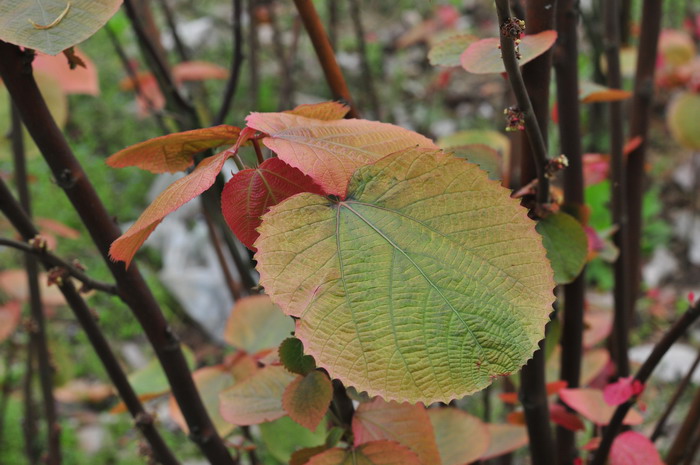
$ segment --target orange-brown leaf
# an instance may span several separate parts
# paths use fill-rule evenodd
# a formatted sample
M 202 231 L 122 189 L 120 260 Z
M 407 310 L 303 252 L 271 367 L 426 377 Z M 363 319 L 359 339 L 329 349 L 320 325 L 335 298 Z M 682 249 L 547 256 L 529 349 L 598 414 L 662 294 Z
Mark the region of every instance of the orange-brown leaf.
M 316 104 L 305 104 L 299 105 L 292 110 L 286 111 L 283 113 L 293 114 L 309 118 L 321 120 L 334 120 L 343 119 L 350 110 L 350 107 L 339 102 L 330 101 Z
M 21 304 L 17 301 L 9 301 L 0 307 L 0 343 L 13 334 L 20 321 L 21 315 Z
M 112 259 L 126 262 L 127 267 L 140 247 L 154 229 L 167 215 L 205 191 L 213 184 L 225 161 L 232 154 L 228 150 L 207 158 L 200 163 L 192 173 L 174 182 L 160 194 L 125 233 L 112 243 L 110 250 L 110 255 Z
M 155 173 L 175 172 L 184 170 L 193 165 L 194 155 L 205 150 L 225 145 L 231 145 L 236 142 L 241 131 L 239 127 L 220 125 L 214 127 L 199 129 L 176 133 L 154 138 L 128 147 L 110 156 L 106 161 L 108 165 L 117 168 L 133 166 Z
M 178 83 L 189 81 L 198 81 L 214 79 L 227 79 L 229 75 L 229 70 L 216 64 L 203 61 L 189 61 L 180 63 L 174 66 L 172 71 L 174 80 Z
M 100 94 L 98 74 L 97 69 L 93 62 L 80 50 L 76 50 L 85 67 L 81 66 L 71 69 L 65 56 L 61 55 L 56 56 L 38 53 L 32 63 L 33 70 L 39 70 L 54 77 L 58 82 L 60 86 L 66 94 L 84 94 L 96 96 Z
M 285 410 L 294 421 L 312 431 L 316 429 L 325 415 L 333 395 L 333 388 L 330 380 L 327 375 L 320 371 L 314 370 L 304 376 L 299 376 L 286 387 L 283 397 L 282 403 Z

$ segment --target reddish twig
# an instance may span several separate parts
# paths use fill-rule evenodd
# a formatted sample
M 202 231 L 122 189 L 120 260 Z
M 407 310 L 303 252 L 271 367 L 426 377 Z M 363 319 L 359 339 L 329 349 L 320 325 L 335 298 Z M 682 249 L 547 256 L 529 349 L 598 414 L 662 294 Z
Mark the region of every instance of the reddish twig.
M 649 356 L 642 365 L 633 378 L 643 384 L 647 381 L 660 361 L 672 346 L 700 316 L 700 299 L 686 311 L 684 315 L 668 330 L 660 341 L 656 345 Z M 599 447 L 590 465 L 605 465 L 610 449 L 615 438 L 621 429 L 623 419 L 637 399 L 637 395 L 617 407 L 604 433 Z M 698 400 L 698 410 L 700 413 L 700 390 L 696 397 Z
M 341 70 L 336 60 L 334 52 L 324 28 L 316 10 L 312 0 L 294 0 L 295 4 L 313 45 L 329 86 L 335 99 L 341 100 L 348 104 L 351 108 L 348 116 L 352 118 L 359 118 L 359 113 L 352 99 Z

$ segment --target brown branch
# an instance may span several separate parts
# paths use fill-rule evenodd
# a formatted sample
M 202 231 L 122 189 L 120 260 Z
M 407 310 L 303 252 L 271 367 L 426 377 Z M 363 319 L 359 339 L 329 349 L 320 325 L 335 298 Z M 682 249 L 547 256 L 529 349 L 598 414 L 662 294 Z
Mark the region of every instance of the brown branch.
M 62 461 L 60 434 L 60 427 L 56 410 L 56 403 L 53 393 L 53 369 L 47 339 L 46 324 L 39 282 L 39 276 L 38 265 L 34 256 L 26 255 L 25 260 L 29 292 L 29 303 L 31 319 L 28 329 L 31 344 L 34 348 L 34 353 L 38 359 L 39 371 L 39 378 L 45 417 L 47 422 L 48 454 L 46 458 L 47 465 L 60 465 Z M 11 103 L 11 121 L 12 125 L 11 134 L 16 183 L 20 196 L 21 205 L 27 215 L 31 217 L 31 201 L 28 183 L 28 176 L 23 139 L 22 123 L 17 107 Z
M 229 78 L 226 85 L 221 105 L 212 125 L 219 125 L 223 123 L 229 113 L 238 85 L 241 67 L 244 59 L 242 49 L 243 45 L 241 19 L 242 15 L 242 7 L 241 0 L 233 0 L 232 7 L 233 52 Z
M 23 121 L 52 171 L 58 185 L 62 187 L 82 220 L 113 275 L 119 290 L 119 295 L 139 321 L 163 368 L 190 430 L 190 436 L 210 462 L 217 465 L 230 465 L 235 463 L 212 423 L 194 383 L 178 340 L 166 321 L 158 304 L 134 263 L 127 270 L 123 263 L 114 263 L 109 256 L 109 246 L 120 236 L 121 232 L 107 211 L 50 113 L 32 76 L 23 71 L 22 53 L 18 47 L 0 41 L 0 74 L 21 115 Z
M 52 265 L 52 267 L 58 267 L 64 270 L 71 276 L 80 281 L 83 285 L 83 291 L 87 291 L 93 289 L 102 291 L 111 294 L 117 294 L 117 289 L 115 285 L 99 281 L 89 277 L 84 272 L 74 265 L 69 263 L 42 247 L 30 245 L 29 243 L 22 242 L 4 238 L 0 238 L 0 246 L 5 246 L 20 250 L 27 253 L 41 257 L 43 261 Z
M 660 361 L 672 346 L 688 329 L 700 316 L 700 300 L 693 305 L 689 309 L 664 335 L 654 348 L 649 356 L 642 365 L 634 377 L 634 379 L 644 384 L 648 379 Z M 603 435 L 600 445 L 593 458 L 590 465 L 603 465 L 605 464 L 613 442 L 618 433 L 620 432 L 623 420 L 629 410 L 636 401 L 638 397 L 634 396 L 626 402 L 618 406 L 613 415 Z M 698 400 L 698 408 L 700 412 L 700 400 Z M 700 399 L 700 390 L 696 398 Z
M 136 425 L 141 431 L 151 447 L 157 460 L 164 465 L 178 465 L 178 462 L 155 428 L 153 420 L 144 409 L 137 395 L 131 386 L 118 360 L 112 351 L 107 340 L 97 325 L 93 314 L 70 280 L 62 280 L 57 285 L 85 332 L 95 351 L 132 416 L 137 420 Z M 26 240 L 30 240 L 38 234 L 38 230 L 14 198 L 4 182 L 0 179 L 0 209 L 7 217 L 15 228 Z M 47 270 L 55 266 L 44 253 L 38 257 Z
M 313 45 L 329 86 L 330 87 L 334 98 L 345 102 L 351 108 L 348 116 L 352 118 L 359 118 L 359 113 L 353 101 L 341 70 L 336 60 L 334 52 L 324 28 L 316 10 L 312 0 L 294 0 L 295 4 Z
M 611 187 L 612 223 L 618 227 L 613 237 L 615 244 L 621 252 L 614 265 L 614 274 L 615 278 L 614 293 L 613 360 L 616 366 L 616 375 L 622 377 L 628 376 L 630 371 L 628 355 L 629 310 L 629 290 L 631 269 L 628 262 L 629 253 L 628 244 L 624 237 L 628 231 L 625 194 L 626 179 L 623 150 L 624 138 L 622 101 L 609 102 L 610 120 Z M 603 17 L 605 25 L 605 54 L 607 62 L 608 86 L 614 89 L 620 89 L 622 83 L 619 52 L 620 45 L 619 30 L 619 0 L 607 0 L 603 6 Z

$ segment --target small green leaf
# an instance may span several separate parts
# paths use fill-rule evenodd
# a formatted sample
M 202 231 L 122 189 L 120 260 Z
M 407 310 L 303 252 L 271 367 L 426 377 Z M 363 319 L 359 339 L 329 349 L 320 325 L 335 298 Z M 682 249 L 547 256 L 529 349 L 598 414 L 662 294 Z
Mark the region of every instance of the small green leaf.
M 345 433 L 344 429 L 336 426 L 330 429 L 326 438 L 326 442 L 325 444 L 327 448 L 331 448 L 336 446 L 340 441 Z
M 267 451 L 276 459 L 283 463 L 289 463 L 293 453 L 302 449 L 320 446 L 323 446 L 327 432 L 325 422 L 321 422 L 318 428 L 313 432 L 301 426 L 286 416 L 273 422 L 265 423 L 259 425 L 262 440 Z
M 304 355 L 304 349 L 302 341 L 294 337 L 291 337 L 284 340 L 279 347 L 279 353 L 280 361 L 286 369 L 292 373 L 303 375 L 305 375 L 316 368 L 316 364 L 314 358 L 309 355 Z
M 579 275 L 585 264 L 588 251 L 588 239 L 584 229 L 576 219 L 566 213 L 558 212 L 540 221 L 537 225 L 537 231 L 543 236 L 543 244 L 547 251 L 547 257 L 550 261 L 554 272 L 554 279 L 559 284 L 565 284 L 571 282 Z

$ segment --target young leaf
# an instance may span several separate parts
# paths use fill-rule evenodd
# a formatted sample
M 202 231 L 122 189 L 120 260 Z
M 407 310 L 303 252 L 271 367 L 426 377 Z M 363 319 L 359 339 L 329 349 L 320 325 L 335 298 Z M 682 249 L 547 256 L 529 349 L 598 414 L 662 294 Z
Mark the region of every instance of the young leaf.
M 631 377 L 623 377 L 605 387 L 603 391 L 603 396 L 606 403 L 612 406 L 616 406 L 624 403 L 634 396 L 642 393 L 644 389 L 644 385 L 639 381 L 630 376 Z
M 525 427 L 517 425 L 503 424 L 486 424 L 490 434 L 491 440 L 488 448 L 481 458 L 481 460 L 487 460 L 513 452 L 528 444 L 529 440 L 527 431 Z
M 21 304 L 17 301 L 10 301 L 0 306 L 0 343 L 7 339 L 7 338 L 13 334 L 19 323 L 21 318 Z
M 478 40 L 476 36 L 469 34 L 457 34 L 440 41 L 432 46 L 428 54 L 428 59 L 433 66 L 446 66 L 450 67 L 457 66 L 461 64 L 460 58 L 463 52 L 474 42 Z
M 303 348 L 303 343 L 295 337 L 291 337 L 284 340 L 279 347 L 279 357 L 282 364 L 289 372 L 302 375 L 305 375 L 315 369 L 316 365 L 313 357 L 308 355 L 304 355 Z
M 251 425 L 274 420 L 286 415 L 282 405 L 282 396 L 288 386 L 296 377 L 280 366 L 267 366 L 257 372 L 252 376 L 234 385 L 230 388 L 220 392 L 220 411 L 223 418 L 234 425 Z
M 440 457 L 435 438 L 435 434 L 429 417 L 424 406 L 419 404 L 413 405 L 407 403 L 387 402 L 378 396 L 371 402 L 359 404 L 352 421 L 352 431 L 354 435 L 354 445 L 357 446 L 379 440 L 390 440 L 410 448 L 418 457 L 423 464 L 441 465 Z
M 194 155 L 205 150 L 225 145 L 233 145 L 237 140 L 241 132 L 240 128 L 226 125 L 218 126 L 170 134 L 154 138 L 128 147 L 110 156 L 105 162 L 110 166 L 116 168 L 134 166 L 155 173 L 172 173 L 185 170 L 194 164 Z
M 382 440 L 368 443 L 354 449 L 348 450 L 337 448 L 330 449 L 320 454 L 313 456 L 310 461 L 306 462 L 306 465 L 426 465 L 419 460 L 415 453 L 406 447 L 391 441 L 386 441 Z
M 339 120 L 344 118 L 350 110 L 350 107 L 338 102 L 331 101 L 314 104 L 305 104 L 299 105 L 292 110 L 282 112 L 285 113 L 292 114 L 309 118 L 328 121 L 333 120 Z
M 231 154 L 228 150 L 207 158 L 198 165 L 193 172 L 173 183 L 160 194 L 146 209 L 137 220 L 125 233 L 112 243 L 110 250 L 111 259 L 124 261 L 128 267 L 136 252 L 159 223 L 170 213 L 207 190 L 213 184 L 225 161 Z
M 443 465 L 462 465 L 478 461 L 488 448 L 490 440 L 490 434 L 485 424 L 479 419 L 461 410 L 454 408 L 438 408 L 427 410 L 433 427 L 441 460 Z
M 430 140 L 419 134 L 394 125 L 372 121 L 355 119 L 326 121 L 285 113 L 253 113 L 246 118 L 248 126 L 270 136 L 263 139 L 263 143 L 274 152 L 285 162 L 311 177 L 326 193 L 345 197 L 348 181 L 355 170 L 359 167 L 375 161 L 386 155 L 415 146 L 431 148 L 436 147 Z
M 224 337 L 227 343 L 237 348 L 253 354 L 265 349 L 276 348 L 294 329 L 293 321 L 288 317 L 274 304 L 270 300 L 268 295 L 258 295 L 243 298 L 236 302 L 227 321 Z
M 566 213 L 558 212 L 539 221 L 536 228 L 543 238 L 543 244 L 547 252 L 547 257 L 550 261 L 554 272 L 554 279 L 557 284 L 565 284 L 571 282 L 579 275 L 585 264 L 588 253 L 588 238 L 584 229 L 576 219 Z
M 206 409 L 211 418 L 214 425 L 219 434 L 223 437 L 228 436 L 236 427 L 223 419 L 220 413 L 219 404 L 219 393 L 228 388 L 234 384 L 234 377 L 230 369 L 222 365 L 199 368 L 192 375 Z M 174 396 L 170 396 L 169 402 L 170 416 L 186 434 L 189 434 L 189 428 L 175 399 Z
M 577 388 L 575 389 L 564 389 L 560 391 L 560 397 L 563 402 L 589 420 L 600 426 L 607 425 L 614 414 L 615 407 L 607 404 L 604 399 L 602 391 L 597 389 L 583 388 Z M 641 424 L 643 419 L 639 413 L 635 410 L 630 410 L 623 421 L 624 425 L 634 425 Z
M 287 314 L 298 317 L 296 334 L 317 364 L 348 385 L 388 399 L 416 402 L 448 401 L 484 388 L 497 376 L 515 372 L 531 356 L 543 334 L 554 297 L 552 273 L 539 237 L 520 203 L 475 165 L 438 151 L 415 149 L 393 154 L 354 172 L 347 200 L 335 202 L 313 194 L 299 194 L 272 208 L 263 219 L 256 257 L 261 282 L 270 296 Z
M 294 421 L 311 430 L 315 430 L 325 415 L 327 411 L 333 395 L 333 388 L 330 380 L 327 375 L 320 371 L 312 371 L 304 376 L 299 376 L 287 386 L 283 396 L 282 402 L 284 409 Z
M 461 65 L 466 71 L 476 74 L 505 73 L 505 70 L 501 56 L 500 43 L 500 39 L 496 38 L 486 38 L 473 43 L 465 50 L 461 56 Z M 556 31 L 552 30 L 548 30 L 536 34 L 523 36 L 519 47 L 521 57 L 518 63 L 522 66 L 544 53 L 552 47 L 556 41 L 557 37 Z
M 79 43 L 91 36 L 98 30 L 119 10 L 122 0 L 80 0 L 60 1 L 38 0 L 3 0 L 0 4 L 0 40 L 54 55 Z
M 625 431 L 615 438 L 610 451 L 609 462 L 610 465 L 663 465 L 660 455 L 654 444 L 645 436 L 637 432 L 631 431 Z
M 308 192 L 325 195 L 321 188 L 299 170 L 290 166 L 278 158 L 271 158 L 266 160 L 257 168 L 244 170 L 237 173 L 228 181 L 223 190 L 221 201 L 223 215 L 229 226 L 243 244 L 251 250 L 255 251 L 253 244 L 259 235 L 256 229 L 260 226 L 262 215 L 267 212 L 269 208 L 298 193 Z

